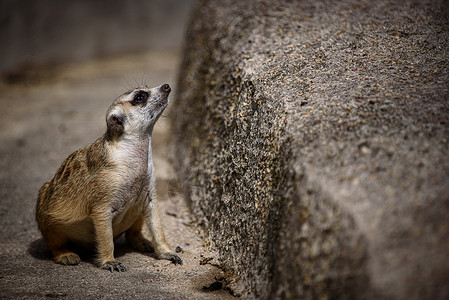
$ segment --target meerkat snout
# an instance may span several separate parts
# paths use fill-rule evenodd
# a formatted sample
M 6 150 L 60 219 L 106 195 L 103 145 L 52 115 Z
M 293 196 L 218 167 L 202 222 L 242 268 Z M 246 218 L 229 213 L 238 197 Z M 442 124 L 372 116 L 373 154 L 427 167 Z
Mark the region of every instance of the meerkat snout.
M 63 162 L 53 178 L 40 189 L 36 206 L 36 220 L 48 247 L 57 263 L 72 265 L 80 263 L 80 257 L 67 247 L 69 243 L 96 247 L 98 254 L 97 262 L 100 267 L 113 271 L 126 271 L 125 267 L 114 259 L 114 239 L 124 233 L 131 246 L 140 251 L 155 251 L 158 258 L 171 260 L 174 264 L 182 264 L 182 260 L 170 248 L 164 236 L 156 197 L 151 145 L 151 138 L 154 125 L 168 104 L 168 96 L 171 90 L 168 84 L 153 88 L 137 88 L 118 97 L 107 110 L 106 119 L 107 128 L 106 133 L 89 146 L 75 151 Z M 149 227 L 152 238 L 151 243 L 142 234 L 142 228 L 145 223 Z

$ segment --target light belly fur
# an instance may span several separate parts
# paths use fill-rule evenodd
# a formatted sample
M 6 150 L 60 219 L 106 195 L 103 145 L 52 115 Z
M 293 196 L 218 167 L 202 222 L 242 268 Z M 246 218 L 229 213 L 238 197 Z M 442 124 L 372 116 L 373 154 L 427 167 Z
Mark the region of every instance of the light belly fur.
M 61 229 L 70 240 L 75 243 L 88 247 L 95 245 L 96 239 L 95 231 L 93 222 L 90 216 L 82 220 L 75 223 L 67 224 L 63 224 L 59 225 Z M 142 213 L 142 208 L 137 201 L 134 205 L 130 206 L 125 210 L 119 213 L 113 217 L 112 222 L 113 238 L 116 239 L 117 238 L 132 226 Z

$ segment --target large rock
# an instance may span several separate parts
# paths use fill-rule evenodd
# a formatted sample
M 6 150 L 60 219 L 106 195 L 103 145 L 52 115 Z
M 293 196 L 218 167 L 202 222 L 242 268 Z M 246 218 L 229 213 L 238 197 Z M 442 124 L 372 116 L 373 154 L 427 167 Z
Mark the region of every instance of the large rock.
M 178 173 L 190 201 L 193 213 L 219 251 L 224 264 L 239 280 L 236 290 L 251 298 L 276 298 L 443 299 L 449 297 L 449 124 L 449 45 L 447 1 L 408 2 L 398 1 L 210 1 L 198 2 L 187 33 L 184 61 L 181 67 L 176 101 L 173 112 L 174 157 Z

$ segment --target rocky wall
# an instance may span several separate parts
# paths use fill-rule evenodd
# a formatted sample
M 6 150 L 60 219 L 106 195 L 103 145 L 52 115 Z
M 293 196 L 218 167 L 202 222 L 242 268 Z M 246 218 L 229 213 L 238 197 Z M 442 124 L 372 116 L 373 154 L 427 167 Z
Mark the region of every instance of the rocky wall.
M 266 299 L 279 298 L 310 299 L 346 298 L 373 299 L 443 299 L 449 296 L 449 164 L 447 159 L 449 132 L 448 4 L 443 1 L 408 2 L 402 1 L 209 1 L 198 1 L 187 32 L 184 58 L 179 75 L 178 89 L 172 113 L 174 163 L 196 220 L 204 228 L 208 240 L 218 248 L 225 268 L 232 271 L 238 281 L 233 288 L 235 293 L 250 298 Z

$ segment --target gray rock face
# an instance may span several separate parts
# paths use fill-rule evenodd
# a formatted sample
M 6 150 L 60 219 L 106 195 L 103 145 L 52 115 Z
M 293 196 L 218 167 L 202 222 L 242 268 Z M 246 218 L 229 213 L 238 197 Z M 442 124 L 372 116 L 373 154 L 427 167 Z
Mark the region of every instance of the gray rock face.
M 190 201 L 193 213 L 219 251 L 225 267 L 231 269 L 239 280 L 235 290 L 250 298 L 302 298 L 443 299 L 449 297 L 449 165 L 447 157 L 449 146 L 449 63 L 448 4 L 443 1 L 410 2 L 396 1 L 211 1 L 198 1 L 186 38 L 185 56 L 181 69 L 173 120 L 175 166 Z

